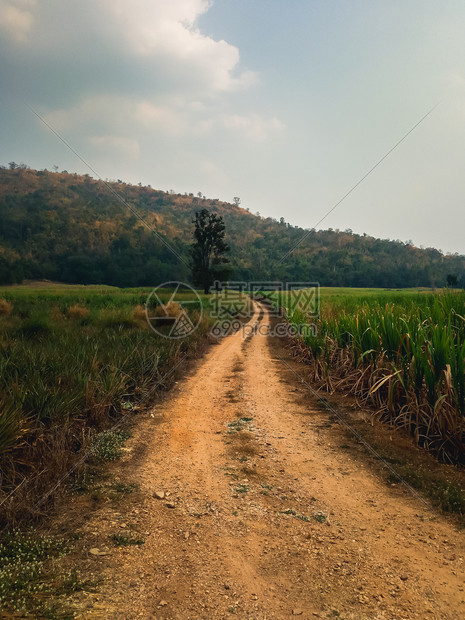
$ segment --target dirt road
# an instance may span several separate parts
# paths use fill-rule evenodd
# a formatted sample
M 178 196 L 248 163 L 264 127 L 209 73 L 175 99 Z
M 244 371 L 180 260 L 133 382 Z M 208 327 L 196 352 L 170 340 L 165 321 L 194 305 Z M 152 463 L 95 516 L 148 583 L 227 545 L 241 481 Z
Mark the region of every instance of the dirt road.
M 82 618 L 287 618 L 354 618 L 359 619 L 438 618 L 465 619 L 464 537 L 444 518 L 431 511 L 404 489 L 389 487 L 353 454 L 333 447 L 330 432 L 321 432 L 328 416 L 317 407 L 311 395 L 303 399 L 305 388 L 288 381 L 281 361 L 274 356 L 267 337 L 257 334 L 246 339 L 240 332 L 214 346 L 193 373 L 141 423 L 129 444 L 133 449 L 121 470 L 125 479 L 140 484 L 140 491 L 125 513 L 105 505 L 85 527 L 95 538 L 94 547 L 112 531 L 136 532 L 145 538 L 145 544 L 110 549 L 109 555 L 88 556 L 93 573 L 105 576 L 98 594 L 82 596 Z M 265 326 L 269 321 L 266 309 L 257 307 L 253 321 Z M 136 456 L 139 445 L 145 445 L 143 455 Z

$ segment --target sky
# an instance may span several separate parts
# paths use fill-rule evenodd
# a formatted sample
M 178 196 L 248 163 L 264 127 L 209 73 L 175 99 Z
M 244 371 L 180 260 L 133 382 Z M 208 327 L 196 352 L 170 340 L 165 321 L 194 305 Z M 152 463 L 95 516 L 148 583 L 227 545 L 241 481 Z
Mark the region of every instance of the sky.
M 350 230 L 465 254 L 465 4 L 464 0 L 181 0 L 0 0 L 0 164 L 22 162 L 34 168 L 93 174 L 86 164 L 103 178 L 118 179 L 182 193 L 191 192 L 229 201 L 239 195 L 242 207 L 307 228 L 315 227 L 340 199 L 370 171 L 428 112 L 432 111 L 317 227 Z M 81 161 L 56 133 L 81 156 Z

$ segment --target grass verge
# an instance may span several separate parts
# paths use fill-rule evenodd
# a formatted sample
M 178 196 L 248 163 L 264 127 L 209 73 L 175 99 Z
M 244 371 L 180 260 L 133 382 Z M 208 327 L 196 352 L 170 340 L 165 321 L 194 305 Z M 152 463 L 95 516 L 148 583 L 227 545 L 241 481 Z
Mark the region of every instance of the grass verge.
M 153 400 L 159 392 L 167 389 L 176 376 L 171 370 L 185 360 L 199 355 L 206 347 L 211 323 L 206 310 L 197 330 L 183 339 L 171 340 L 162 337 L 149 328 L 142 306 L 149 292 L 144 289 L 123 290 L 107 287 L 69 287 L 42 289 L 20 287 L 0 290 L 0 528 L 40 517 L 53 501 L 53 493 L 47 493 L 72 468 L 80 468 L 87 455 L 107 460 L 118 458 L 128 425 L 126 420 Z M 187 311 L 198 318 L 199 308 L 195 304 L 187 306 Z M 45 491 L 47 499 L 38 505 Z M 110 431 L 116 426 L 117 432 Z

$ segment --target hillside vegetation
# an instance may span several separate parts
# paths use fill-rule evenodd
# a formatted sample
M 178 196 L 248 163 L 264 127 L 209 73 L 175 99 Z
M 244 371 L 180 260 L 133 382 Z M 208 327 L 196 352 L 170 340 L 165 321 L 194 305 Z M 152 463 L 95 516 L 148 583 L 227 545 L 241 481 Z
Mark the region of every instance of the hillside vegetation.
M 445 255 L 434 249 L 420 249 L 404 242 L 375 239 L 369 236 L 331 230 L 311 231 L 303 243 L 280 265 L 280 260 L 302 237 L 305 231 L 288 223 L 252 214 L 239 206 L 188 194 L 182 195 L 119 182 L 109 182 L 109 186 L 123 198 L 131 208 L 122 204 L 105 183 L 84 175 L 33 170 L 12 164 L 9 169 L 0 168 L 0 284 L 7 284 L 29 279 L 44 279 L 72 283 L 124 286 L 148 286 L 169 280 L 189 280 L 189 250 L 193 228 L 192 219 L 195 211 L 204 208 L 216 211 L 224 218 L 228 243 L 231 247 L 232 280 L 263 280 L 318 281 L 325 286 L 408 287 L 423 286 L 443 286 L 449 274 L 456 277 L 462 286 L 465 282 L 465 256 Z M 157 238 L 130 210 L 135 210 L 163 239 Z M 163 241 L 168 241 L 184 262 L 167 248 Z

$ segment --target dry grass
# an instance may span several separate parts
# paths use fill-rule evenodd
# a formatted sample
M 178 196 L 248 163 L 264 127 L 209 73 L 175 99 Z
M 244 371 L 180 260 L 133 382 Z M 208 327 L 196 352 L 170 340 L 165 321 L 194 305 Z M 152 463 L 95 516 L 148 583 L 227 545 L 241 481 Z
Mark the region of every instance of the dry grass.
M 74 304 L 74 305 L 67 308 L 67 315 L 69 319 L 76 320 L 85 318 L 90 315 L 90 310 L 85 307 L 78 304 Z
M 191 358 L 201 355 L 207 343 L 206 335 L 210 327 L 208 315 L 204 316 L 196 332 L 181 342 L 168 340 L 152 333 L 146 321 L 143 306 L 145 291 L 116 291 L 113 295 L 92 291 L 84 293 L 79 287 L 79 292 L 26 293 L 22 290 L 12 297 L 10 293 L 3 295 L 15 308 L 10 316 L 0 316 L 0 375 L 2 390 L 0 402 L 0 526 L 41 517 L 52 504 L 58 488 L 38 507 L 35 502 L 71 467 L 78 466 L 79 459 L 84 456 L 92 434 L 104 430 L 155 397 L 157 391 L 169 388 L 177 373 L 170 374 L 163 380 L 164 374 L 187 354 Z M 177 303 L 169 312 L 180 312 Z
M 175 318 L 179 316 L 182 312 L 182 308 L 179 303 L 175 302 L 169 302 L 168 304 L 161 306 L 157 306 L 155 310 L 154 316 L 159 317 L 171 317 Z
M 13 310 L 13 307 L 11 303 L 6 300 L 6 299 L 2 298 L 1 300 L 0 298 L 0 316 L 9 316 Z
M 50 316 L 53 323 L 62 323 L 65 318 L 64 314 L 58 306 L 53 306 L 50 311 Z
M 139 323 L 147 323 L 147 319 L 146 312 L 145 308 L 143 306 L 139 304 L 133 309 L 132 313 L 133 319 Z

